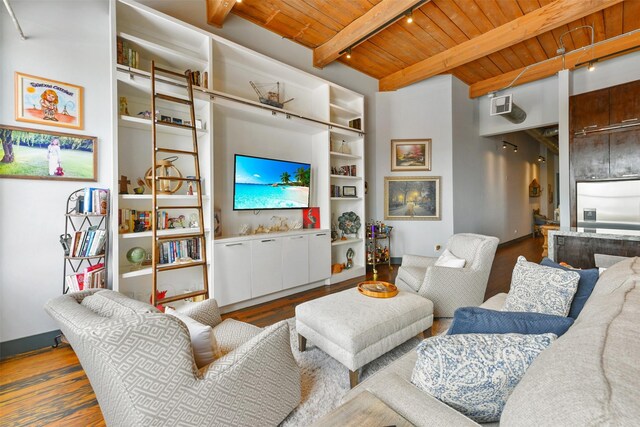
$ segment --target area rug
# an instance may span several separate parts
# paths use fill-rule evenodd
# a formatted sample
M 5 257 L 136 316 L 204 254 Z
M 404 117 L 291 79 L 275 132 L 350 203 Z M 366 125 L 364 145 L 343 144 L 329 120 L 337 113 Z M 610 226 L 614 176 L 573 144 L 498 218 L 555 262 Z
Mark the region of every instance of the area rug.
M 318 419 L 338 406 L 342 398 L 349 390 L 349 380 L 348 371 L 345 367 L 325 353 L 308 340 L 306 352 L 298 352 L 298 343 L 294 317 L 287 320 L 289 324 L 291 345 L 294 357 L 300 367 L 302 386 L 302 397 L 301 404 L 281 423 L 282 427 L 308 426 Z M 360 371 L 360 381 L 364 380 L 414 348 L 420 342 L 418 338 L 413 338 L 363 367 Z M 437 319 L 432 328 L 433 335 L 443 333 L 450 325 L 452 319 Z

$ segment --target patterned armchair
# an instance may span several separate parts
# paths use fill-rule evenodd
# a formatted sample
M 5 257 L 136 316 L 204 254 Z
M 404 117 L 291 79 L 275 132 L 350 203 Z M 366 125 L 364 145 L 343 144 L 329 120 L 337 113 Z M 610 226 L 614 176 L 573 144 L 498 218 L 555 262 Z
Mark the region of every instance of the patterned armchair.
M 212 363 L 200 369 L 195 364 L 188 330 L 183 322 L 146 304 L 109 290 L 91 290 L 65 295 L 52 299 L 44 308 L 57 322 L 76 353 L 92 385 L 107 425 L 120 426 L 236 426 L 277 425 L 299 404 L 301 396 L 299 369 L 292 355 L 288 324 L 282 321 L 264 329 L 230 319 L 222 321 L 215 300 L 211 299 L 187 307 L 186 314 L 198 321 L 212 326 L 220 354 Z M 98 301 L 82 304 L 87 296 L 99 296 Z
M 434 317 L 452 317 L 455 310 L 460 307 L 467 306 L 479 306 L 483 301 L 491 268 L 499 240 L 495 237 L 466 233 L 454 235 L 448 240 L 447 247 L 456 257 L 466 259 L 465 268 L 454 268 L 435 266 L 437 258 L 414 255 L 404 255 L 395 282 L 399 289 L 415 292 L 431 300 L 434 305 Z

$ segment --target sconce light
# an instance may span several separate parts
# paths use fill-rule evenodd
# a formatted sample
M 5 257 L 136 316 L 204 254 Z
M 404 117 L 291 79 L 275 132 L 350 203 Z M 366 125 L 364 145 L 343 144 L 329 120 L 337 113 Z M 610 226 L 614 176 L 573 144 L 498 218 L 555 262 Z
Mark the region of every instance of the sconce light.
M 544 163 L 546 162 L 546 158 L 543 156 L 539 155 L 538 158 L 538 162 Z
M 513 151 L 516 152 L 518 151 L 518 149 L 517 145 L 510 143 L 506 141 L 502 141 L 503 143 L 502 148 L 505 149 L 507 148 L 507 144 L 508 145 L 512 147 L 513 147 Z

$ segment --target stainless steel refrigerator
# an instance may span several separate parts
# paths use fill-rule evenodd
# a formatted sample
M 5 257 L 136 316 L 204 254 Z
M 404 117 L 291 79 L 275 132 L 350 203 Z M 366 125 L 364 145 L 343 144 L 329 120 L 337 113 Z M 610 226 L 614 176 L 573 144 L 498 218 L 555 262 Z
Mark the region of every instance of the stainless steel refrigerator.
M 577 213 L 578 227 L 606 229 L 640 230 L 640 179 L 633 180 L 582 182 L 577 182 Z

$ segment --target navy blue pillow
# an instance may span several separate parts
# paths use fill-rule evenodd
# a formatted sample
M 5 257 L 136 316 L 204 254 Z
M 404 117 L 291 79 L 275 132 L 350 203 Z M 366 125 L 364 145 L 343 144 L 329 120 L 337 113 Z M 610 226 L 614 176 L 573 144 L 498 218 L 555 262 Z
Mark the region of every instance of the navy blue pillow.
M 582 270 L 568 268 L 560 265 L 545 257 L 540 264 L 547 267 L 558 268 L 564 270 L 577 272 L 580 276 L 577 289 L 572 302 L 568 316 L 574 319 L 576 319 L 583 308 L 586 302 L 593 290 L 599 277 L 599 272 L 598 268 Z
M 574 322 L 573 318 L 561 316 L 530 312 L 511 312 L 491 310 L 478 307 L 463 307 L 456 309 L 452 323 L 447 333 L 448 335 L 463 334 L 503 334 L 507 333 L 530 334 L 537 334 L 552 333 L 560 336 L 565 333 Z

